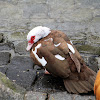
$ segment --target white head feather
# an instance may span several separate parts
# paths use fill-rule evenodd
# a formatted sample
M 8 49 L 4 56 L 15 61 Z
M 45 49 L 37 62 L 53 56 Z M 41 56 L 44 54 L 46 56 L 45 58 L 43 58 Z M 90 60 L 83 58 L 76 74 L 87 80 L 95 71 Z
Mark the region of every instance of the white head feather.
M 34 28 L 28 33 L 27 37 L 27 41 L 29 41 L 31 38 L 31 36 L 36 36 L 36 38 L 34 42 L 37 42 L 38 40 L 38 38 L 41 38 L 45 37 L 51 32 L 49 28 L 40 26 L 38 26 Z
M 27 37 L 27 41 L 30 41 L 31 37 L 34 36 L 35 36 L 34 43 L 35 43 L 40 39 L 45 37 L 51 32 L 49 28 L 40 26 L 38 26 L 34 28 L 28 33 Z M 28 48 L 28 46 L 26 47 Z M 28 50 L 30 49 L 26 49 Z M 30 45 L 31 45 L 31 44 L 30 43 Z

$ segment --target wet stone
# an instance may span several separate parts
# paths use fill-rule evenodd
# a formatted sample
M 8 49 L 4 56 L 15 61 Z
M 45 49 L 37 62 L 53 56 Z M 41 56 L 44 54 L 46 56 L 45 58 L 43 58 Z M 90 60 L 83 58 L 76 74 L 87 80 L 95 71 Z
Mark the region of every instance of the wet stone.
M 5 65 L 9 63 L 11 54 L 8 52 L 0 52 L 0 66 L 3 65 Z
M 62 100 L 72 100 L 72 99 L 71 95 L 66 92 L 56 92 L 58 93 L 54 93 L 49 95 L 49 99 L 47 100 L 61 100 L 62 97 Z
M 84 95 L 86 96 L 80 95 L 70 94 L 66 92 L 56 92 L 58 93 L 54 93 L 49 95 L 49 99 L 47 100 L 61 100 L 62 97 L 62 100 L 95 100 L 95 96 L 91 95 Z
M 87 95 L 83 96 L 77 95 L 72 98 L 76 98 L 73 100 L 95 100 L 95 96 L 85 96 Z
M 16 45 L 15 46 L 15 52 L 21 54 L 26 54 L 30 53 L 26 51 L 26 49 L 27 43 L 25 42 L 21 42 Z
M 46 100 L 46 95 L 48 94 L 44 93 L 43 93 L 30 91 L 26 93 L 25 96 L 25 100 Z
M 11 50 L 12 48 L 10 44 L 8 43 L 0 43 L 0 51 L 7 50 Z
M 28 90 L 31 88 L 31 84 L 34 82 L 36 75 L 36 71 L 33 70 L 33 64 L 34 66 L 33 62 L 30 57 L 22 56 L 16 56 L 11 60 L 10 65 L 9 63 L 6 67 L 5 65 L 6 69 L 7 67 L 6 76 L 14 82 Z
M 88 58 L 88 63 L 89 69 L 90 67 L 93 71 L 97 72 L 99 70 L 98 66 L 98 62 L 96 58 L 97 57 L 92 56 Z
M 0 68 L 0 72 L 3 72 L 1 73 L 6 74 L 7 69 L 8 68 L 3 66 L 1 67 Z
M 42 75 L 39 76 L 39 74 L 37 78 L 37 82 L 36 80 L 34 87 L 33 85 L 33 91 L 35 91 L 38 92 L 36 91 L 41 92 L 46 92 L 50 93 L 55 92 L 66 91 L 64 86 L 63 81 L 62 79 L 57 77 L 53 77 L 52 75 L 48 75 L 42 74 L 40 73 L 41 72 L 37 73 L 38 75 L 39 73 Z

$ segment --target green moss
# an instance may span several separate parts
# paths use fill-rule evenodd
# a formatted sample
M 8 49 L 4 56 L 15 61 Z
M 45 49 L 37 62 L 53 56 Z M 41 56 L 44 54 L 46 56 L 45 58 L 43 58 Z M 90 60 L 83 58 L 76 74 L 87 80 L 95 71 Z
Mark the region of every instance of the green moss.
M 13 34 L 12 32 L 12 37 L 16 37 L 25 36 L 26 34 L 22 32 L 14 32 Z
M 4 84 L 15 92 L 17 92 L 16 89 L 15 85 L 13 84 L 12 83 L 12 82 L 5 77 L 2 77 L 1 80 Z
M 76 46 L 78 50 L 85 51 L 91 51 L 89 50 L 94 49 L 89 45 L 82 45 L 80 46 Z
M 15 32 L 11 34 L 11 38 L 15 40 L 21 40 L 26 39 L 27 35 L 26 33 L 22 32 Z
M 21 87 L 18 86 L 14 83 L 9 80 L 4 74 L 0 72 L 0 79 L 4 85 L 11 89 L 15 92 L 19 92 L 22 93 L 26 91 Z
M 93 36 L 91 36 L 93 40 L 99 40 L 100 38 L 100 37 L 92 35 Z
M 73 44 L 80 44 L 84 45 L 85 43 L 85 41 L 80 40 L 78 41 L 73 41 Z
M 76 48 L 79 50 L 77 51 L 81 51 L 91 53 L 96 55 L 100 55 L 100 47 L 96 47 L 89 45 L 80 45 L 82 46 L 77 45 Z
M 93 22 L 97 22 L 100 23 L 100 17 L 94 17 L 93 20 Z
M 19 32 L 15 32 L 11 34 L 13 35 L 11 36 L 16 36 L 14 37 L 19 36 L 22 34 Z

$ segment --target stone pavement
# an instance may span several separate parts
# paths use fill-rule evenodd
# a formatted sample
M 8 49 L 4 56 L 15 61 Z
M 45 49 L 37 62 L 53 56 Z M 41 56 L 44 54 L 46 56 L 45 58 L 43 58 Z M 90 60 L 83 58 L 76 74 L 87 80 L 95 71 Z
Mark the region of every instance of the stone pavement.
M 27 41 L 26 40 L 27 33 L 34 27 L 40 25 L 48 27 L 52 29 L 56 29 L 60 30 L 64 32 L 69 36 L 73 43 L 81 54 L 85 61 L 88 66 L 95 71 L 97 71 L 100 65 L 100 0 L 0 0 L 0 73 L 0 86 L 0 100 L 95 100 L 95 98 L 92 93 L 79 95 L 69 94 L 65 89 L 62 81 L 60 78 L 56 78 L 50 75 L 43 75 L 44 71 L 38 66 L 34 64 L 34 62 L 30 59 L 29 54 L 26 50 Z

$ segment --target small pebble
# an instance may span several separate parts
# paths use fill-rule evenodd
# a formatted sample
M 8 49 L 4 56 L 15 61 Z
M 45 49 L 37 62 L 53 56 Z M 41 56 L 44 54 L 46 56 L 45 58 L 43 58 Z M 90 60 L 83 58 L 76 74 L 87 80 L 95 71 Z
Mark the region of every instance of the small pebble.
M 19 76 L 18 74 L 17 76 Z
M 39 74 L 39 72 L 36 73 Z
M 12 80 L 14 82 L 17 80 Z
M 25 72 L 27 71 L 22 71 Z

